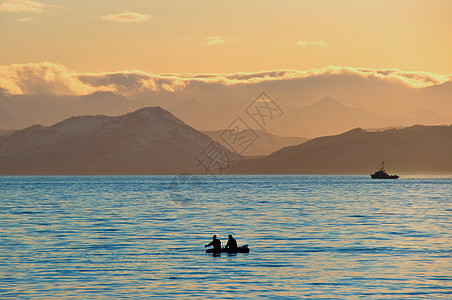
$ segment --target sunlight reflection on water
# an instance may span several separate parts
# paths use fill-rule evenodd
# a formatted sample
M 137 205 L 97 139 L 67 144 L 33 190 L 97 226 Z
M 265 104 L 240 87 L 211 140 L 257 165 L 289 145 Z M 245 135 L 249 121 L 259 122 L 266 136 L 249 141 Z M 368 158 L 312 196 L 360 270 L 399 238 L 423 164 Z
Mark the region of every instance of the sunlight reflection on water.
M 450 240 L 452 178 L 415 178 L 392 181 L 375 181 L 361 176 L 243 176 L 199 177 L 197 200 L 186 205 L 176 205 L 169 195 L 172 176 L 57 176 L 53 177 L 0 177 L 0 296 L 37 299 L 62 298 L 154 297 L 159 298 L 321 298 L 446 298 L 451 295 Z M 217 233 L 224 243 L 229 232 L 233 234 L 240 244 L 249 244 L 252 253 L 215 257 L 204 253 L 204 245 Z

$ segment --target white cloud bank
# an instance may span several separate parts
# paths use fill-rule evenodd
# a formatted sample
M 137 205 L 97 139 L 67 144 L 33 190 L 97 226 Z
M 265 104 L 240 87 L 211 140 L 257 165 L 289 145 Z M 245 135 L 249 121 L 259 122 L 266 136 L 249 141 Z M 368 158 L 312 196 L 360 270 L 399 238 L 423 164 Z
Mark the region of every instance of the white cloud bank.
M 77 74 L 70 71 L 64 66 L 48 62 L 41 62 L 43 63 L 16 64 L 0 66 L 0 88 L 12 94 L 84 94 L 98 90 L 89 86 L 77 79 Z
M 283 70 L 249 73 L 215 74 L 174 74 L 156 75 L 138 71 L 127 71 L 103 73 L 76 73 L 69 70 L 64 66 L 48 62 L 40 63 L 16 64 L 0 66 L 0 89 L 12 94 L 64 94 L 75 95 L 91 93 L 97 91 L 110 91 L 125 95 L 131 95 L 147 91 L 157 91 L 172 92 L 186 88 L 191 85 L 200 84 L 205 85 L 214 84 L 221 85 L 250 84 L 289 80 L 298 80 L 308 78 L 331 78 L 337 76 L 345 76 L 357 78 L 382 80 L 402 83 L 408 86 L 419 88 L 443 83 L 452 80 L 452 75 L 441 75 L 425 72 L 406 72 L 395 69 L 373 69 L 342 67 L 329 67 L 322 69 L 314 69 L 306 71 Z
M 0 5 L 0 12 L 19 13 L 25 12 L 38 14 L 42 13 L 44 9 L 44 5 L 43 4 L 36 1 L 28 0 L 13 0 L 11 1 L 3 1 Z
M 104 20 L 112 22 L 125 23 L 131 23 L 144 22 L 149 20 L 152 19 L 152 15 L 148 14 L 136 13 L 137 12 L 123 11 L 125 12 L 98 17 Z

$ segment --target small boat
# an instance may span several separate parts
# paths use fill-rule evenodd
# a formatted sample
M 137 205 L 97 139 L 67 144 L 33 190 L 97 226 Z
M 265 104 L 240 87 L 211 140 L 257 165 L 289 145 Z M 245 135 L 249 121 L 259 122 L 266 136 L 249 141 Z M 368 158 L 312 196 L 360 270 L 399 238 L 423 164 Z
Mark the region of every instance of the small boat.
M 239 247 L 234 251 L 230 250 L 232 249 L 227 249 L 223 247 L 221 250 L 221 253 L 248 253 L 250 252 L 250 248 L 249 250 L 248 245 L 244 245 Z M 217 253 L 219 252 L 214 252 L 214 249 L 212 248 L 206 250 L 206 253 Z
M 382 162 L 382 166 L 380 170 L 375 172 L 375 173 L 370 175 L 372 179 L 397 179 L 400 177 L 397 175 L 389 175 L 384 169 L 384 162 Z

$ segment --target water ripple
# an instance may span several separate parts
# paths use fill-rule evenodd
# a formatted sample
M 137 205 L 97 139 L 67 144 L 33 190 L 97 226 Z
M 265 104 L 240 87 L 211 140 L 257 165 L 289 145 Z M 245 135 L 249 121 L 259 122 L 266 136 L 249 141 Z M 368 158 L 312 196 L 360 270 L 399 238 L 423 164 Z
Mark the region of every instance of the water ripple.
M 386 182 L 377 182 L 358 176 L 247 176 L 197 177 L 195 195 L 173 201 L 168 191 L 174 178 L 170 176 L 29 176 L 0 176 L 0 298 L 40 299 L 83 298 L 234 299 L 240 298 L 291 299 L 345 299 L 449 298 L 452 293 L 451 254 L 451 210 L 452 180 L 448 178 L 415 178 Z M 225 242 L 229 233 L 234 234 L 240 244 L 250 244 L 251 252 L 246 254 L 212 256 L 204 253 L 204 246 L 215 233 Z

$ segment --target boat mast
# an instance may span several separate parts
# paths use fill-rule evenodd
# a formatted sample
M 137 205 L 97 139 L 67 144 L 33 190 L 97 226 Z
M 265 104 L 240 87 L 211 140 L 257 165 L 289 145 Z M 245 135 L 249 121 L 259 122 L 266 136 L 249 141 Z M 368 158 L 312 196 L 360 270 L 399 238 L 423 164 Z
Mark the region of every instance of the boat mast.
M 382 166 L 380 170 L 380 171 L 384 171 L 382 172 L 386 171 L 384 169 L 384 161 L 382 162 Z

